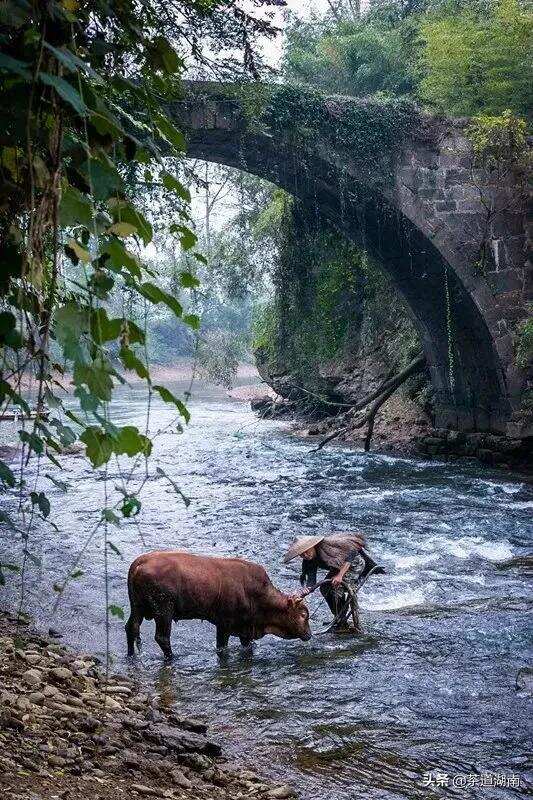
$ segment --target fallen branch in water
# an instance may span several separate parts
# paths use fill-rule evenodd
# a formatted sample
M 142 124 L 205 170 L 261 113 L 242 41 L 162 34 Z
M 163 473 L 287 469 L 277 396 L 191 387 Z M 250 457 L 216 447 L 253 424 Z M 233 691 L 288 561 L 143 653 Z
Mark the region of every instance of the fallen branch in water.
M 378 410 L 403 383 L 414 375 L 422 371 L 426 365 L 426 359 L 424 355 L 419 355 L 408 366 L 391 378 L 382 383 L 380 387 L 363 400 L 353 406 L 347 415 L 351 416 L 364 409 L 371 403 L 369 410 L 358 420 L 337 430 L 323 439 L 316 448 L 315 452 L 323 448 L 326 444 L 349 430 L 362 428 L 368 422 L 368 428 L 364 447 L 365 451 L 369 450 L 376 415 Z

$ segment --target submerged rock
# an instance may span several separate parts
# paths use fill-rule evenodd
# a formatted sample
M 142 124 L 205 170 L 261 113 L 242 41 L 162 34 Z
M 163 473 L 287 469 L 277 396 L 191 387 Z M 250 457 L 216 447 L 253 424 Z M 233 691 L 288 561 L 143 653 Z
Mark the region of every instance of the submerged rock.
M 522 568 L 533 569 L 533 554 L 527 554 L 514 557 L 505 561 L 499 562 L 494 565 L 499 569 Z
M 516 686 L 517 690 L 527 693 L 529 695 L 533 696 L 533 668 L 525 667 L 520 669 L 516 677 Z

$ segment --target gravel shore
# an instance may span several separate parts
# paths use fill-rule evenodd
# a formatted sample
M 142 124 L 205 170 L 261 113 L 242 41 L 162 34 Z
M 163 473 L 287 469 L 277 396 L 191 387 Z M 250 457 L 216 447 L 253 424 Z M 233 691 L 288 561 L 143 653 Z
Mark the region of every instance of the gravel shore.
M 127 795 L 136 798 L 167 798 L 171 800 L 218 800 L 224 798 L 263 798 L 267 800 L 280 800 L 296 796 L 289 786 L 270 783 L 250 771 L 225 764 L 220 743 L 211 735 L 204 721 L 177 714 L 173 709 L 160 707 L 157 700 L 137 690 L 134 684 L 123 676 L 112 674 L 106 678 L 95 656 L 72 652 L 52 638 L 25 626 L 16 626 L 14 618 L 0 611 L 0 792 L 12 800 L 76 800 L 86 797 L 108 800 Z

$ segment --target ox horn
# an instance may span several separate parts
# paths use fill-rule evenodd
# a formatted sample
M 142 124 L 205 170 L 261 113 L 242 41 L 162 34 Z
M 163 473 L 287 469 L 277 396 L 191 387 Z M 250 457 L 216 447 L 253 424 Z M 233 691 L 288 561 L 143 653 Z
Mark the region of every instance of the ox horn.
M 309 592 L 305 590 L 300 593 L 296 593 L 289 596 L 289 598 L 290 602 L 294 605 L 296 605 L 303 602 L 308 593 Z

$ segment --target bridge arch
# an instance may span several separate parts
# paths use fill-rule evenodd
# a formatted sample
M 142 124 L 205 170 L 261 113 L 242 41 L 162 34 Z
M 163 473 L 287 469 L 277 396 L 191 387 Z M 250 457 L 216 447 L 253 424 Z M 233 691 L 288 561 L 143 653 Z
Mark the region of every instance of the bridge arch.
M 436 121 L 419 116 L 416 124 L 389 153 L 383 152 L 370 169 L 361 156 L 366 143 L 360 141 L 357 154 L 328 134 L 327 127 L 301 142 L 289 131 L 274 130 L 271 124 L 253 124 L 234 88 L 194 84 L 185 100 L 173 105 L 170 112 L 187 133 L 189 156 L 244 170 L 277 184 L 323 217 L 350 240 L 364 247 L 390 276 L 409 307 L 422 339 L 435 393 L 436 426 L 461 429 L 505 431 L 514 409 L 518 406 L 525 376 L 514 366 L 512 336 L 523 300 L 520 270 L 524 268 L 524 221 L 520 213 L 509 214 L 509 195 L 498 198 L 503 212 L 493 214 L 487 229 L 486 201 L 473 179 L 470 149 L 461 124 L 450 121 Z M 333 132 L 346 104 L 363 102 L 343 99 L 324 101 Z M 491 285 L 476 264 L 484 251 L 498 279 Z

